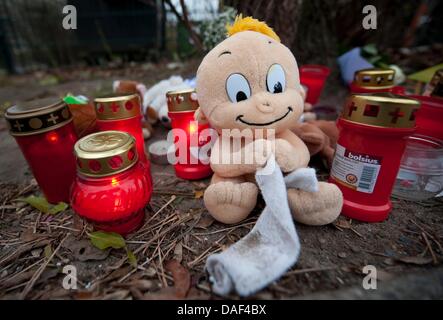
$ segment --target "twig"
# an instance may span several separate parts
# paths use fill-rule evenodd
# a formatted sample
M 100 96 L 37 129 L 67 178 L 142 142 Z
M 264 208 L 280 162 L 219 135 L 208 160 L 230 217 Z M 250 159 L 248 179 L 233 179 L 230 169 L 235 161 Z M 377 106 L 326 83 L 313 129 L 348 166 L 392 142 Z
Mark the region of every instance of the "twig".
M 159 266 L 161 273 L 160 273 L 163 286 L 163 287 L 167 287 L 168 285 L 165 276 L 164 267 L 163 269 L 163 264 L 162 253 L 160 245 L 158 246 Z M 159 243 L 160 244 L 160 240 Z
M 221 240 L 222 240 L 229 234 L 224 234 L 223 236 L 214 243 L 207 249 L 205 251 L 192 261 L 187 264 L 189 268 L 191 268 L 197 264 L 207 256 L 207 255 L 214 246 L 215 245 L 219 245 Z M 213 253 L 221 250 L 221 248 L 220 247 L 213 251 Z
M 438 261 L 436 256 L 429 241 L 425 232 L 422 232 L 422 236 L 429 250 L 432 257 L 433 261 L 434 264 L 438 264 Z
M 362 238 L 364 238 L 364 236 L 362 235 L 353 228 L 351 226 L 350 230 L 352 231 L 357 235 Z
M 186 197 L 190 197 L 194 198 L 196 194 L 192 193 L 179 192 L 173 191 L 165 191 L 157 190 L 152 192 L 154 193 L 152 194 L 157 195 L 172 195 Z
M 70 234 L 68 233 L 62 240 L 54 251 L 51 255 L 42 265 L 36 272 L 26 286 L 22 292 L 20 296 L 21 299 L 25 299 L 29 292 L 32 288 L 45 269 L 46 267 L 53 258 L 65 240 L 66 239 L 67 239 Z
M 225 228 L 210 232 L 202 233 L 195 233 L 192 235 L 197 236 L 203 236 L 215 234 L 222 232 L 227 231 L 233 230 L 242 227 L 244 227 L 255 224 L 257 222 L 255 221 L 252 222 L 244 223 L 236 226 Z
M 124 276 L 117 281 L 120 283 L 122 283 L 124 281 L 134 273 L 141 267 L 143 267 L 151 261 L 152 261 L 152 258 L 147 258 L 149 259 L 145 259 L 147 260 L 135 269 L 133 269 Z
M 39 212 L 33 228 L 33 232 L 34 234 L 37 233 L 37 229 L 39 224 L 39 222 L 41 218 L 42 213 L 40 212 Z
M 293 270 L 286 273 L 285 276 L 308 273 L 313 272 L 319 272 L 323 271 L 334 270 L 338 268 L 337 266 L 330 266 L 328 267 L 309 268 L 303 269 Z
M 412 219 L 411 218 L 411 222 L 415 224 L 421 231 L 425 233 L 436 243 L 439 248 L 440 252 L 443 253 L 443 249 L 440 243 L 436 240 L 434 236 L 432 235 L 426 230 Z
M 140 232 L 146 231 L 145 226 L 148 226 L 151 221 L 160 213 L 171 203 L 176 199 L 176 196 L 174 195 L 173 194 L 166 204 L 163 205 L 160 209 L 155 212 L 153 216 L 152 216 L 146 221 L 144 225 L 140 230 Z
M 6 279 L 1 279 L 2 283 L 1 289 L 2 288 L 8 287 L 7 284 L 9 283 L 21 274 L 27 271 L 36 265 L 42 262 L 44 260 L 42 259 L 41 259 L 39 260 L 25 268 L 19 272 L 18 272 L 14 274 L 10 277 Z M 6 283 L 6 286 L 5 284 Z

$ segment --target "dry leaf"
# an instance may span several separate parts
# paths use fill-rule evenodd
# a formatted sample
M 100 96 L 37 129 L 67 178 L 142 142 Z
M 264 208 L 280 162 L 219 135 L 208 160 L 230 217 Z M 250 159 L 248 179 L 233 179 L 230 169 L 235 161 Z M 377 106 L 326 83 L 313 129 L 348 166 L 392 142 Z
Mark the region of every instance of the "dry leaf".
M 155 276 L 157 273 L 157 272 L 153 267 L 149 267 L 147 268 L 143 271 L 143 273 L 144 275 L 151 278 Z
M 196 190 L 194 191 L 195 199 L 199 199 L 203 197 L 204 193 L 204 190 Z
M 120 291 L 115 291 L 105 295 L 100 299 L 104 300 L 122 300 L 126 298 L 129 294 L 129 290 L 118 290 Z
M 124 288 L 128 287 L 131 288 L 135 288 L 142 291 L 142 292 L 153 289 L 154 288 L 154 284 L 153 281 L 149 280 L 137 279 L 139 280 L 133 280 L 128 282 L 120 283 L 119 282 L 111 284 L 115 287 L 119 287 Z
M 49 259 L 51 257 L 52 253 L 53 253 L 52 248 L 50 244 L 49 244 L 45 246 L 44 251 L 44 255 L 46 259 Z
M 421 265 L 425 265 L 430 263 L 434 260 L 430 257 L 414 256 L 405 256 L 403 257 L 396 257 L 395 259 L 398 261 L 409 264 Z
M 171 287 L 165 287 L 161 289 L 160 290 L 153 293 L 148 293 L 144 294 L 144 299 L 147 300 L 171 300 L 182 299 L 178 297 L 177 296 L 175 288 Z
M 344 219 L 340 219 L 334 223 L 335 226 L 343 229 L 351 229 L 352 227 L 349 221 Z
M 91 244 L 87 239 L 78 240 L 72 237 L 70 237 L 62 246 L 66 248 L 71 251 L 76 260 L 82 261 L 99 260 L 103 260 L 107 258 L 111 250 L 101 250 L 91 245 Z
M 213 224 L 214 220 L 214 218 L 208 214 L 206 213 L 202 215 L 199 221 L 196 225 L 195 228 L 207 229 L 209 227 Z
M 31 255 L 36 258 L 40 257 L 41 253 L 42 253 L 42 249 L 34 249 L 31 251 Z
M 174 258 L 176 260 L 180 263 L 181 263 L 183 256 L 183 246 L 181 242 L 180 242 L 175 246 L 174 251 L 173 259 Z
M 166 270 L 172 273 L 172 275 L 174 282 L 175 294 L 177 298 L 182 299 L 186 297 L 191 285 L 191 277 L 189 271 L 184 267 L 176 260 L 172 259 L 167 262 L 165 266 Z
M 80 138 L 81 137 L 89 133 L 93 130 L 95 123 L 96 117 L 95 108 L 90 102 L 89 104 L 68 104 L 70 110 L 72 114 L 75 129 Z
M 94 299 L 96 296 L 96 292 L 94 291 L 79 291 L 75 293 L 75 299 L 81 300 Z M 67 290 L 65 289 L 64 289 L 65 291 Z

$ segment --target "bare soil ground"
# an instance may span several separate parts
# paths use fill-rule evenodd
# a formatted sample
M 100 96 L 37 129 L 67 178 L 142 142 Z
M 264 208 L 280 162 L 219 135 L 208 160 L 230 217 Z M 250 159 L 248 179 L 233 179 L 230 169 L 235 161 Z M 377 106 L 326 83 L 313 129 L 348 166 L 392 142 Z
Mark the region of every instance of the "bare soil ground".
M 147 207 L 145 225 L 126 239 L 129 247 L 137 257 L 139 267 L 135 268 L 128 263 L 125 249 L 116 249 L 101 251 L 92 246 L 87 235 L 92 228 L 79 218 L 69 209 L 55 215 L 45 215 L 25 204 L 15 201 L 19 197 L 40 193 L 14 140 L 9 136 L 3 119 L 0 119 L 0 299 L 174 299 L 178 298 L 205 299 L 218 298 L 213 295 L 204 267 L 207 256 L 224 249 L 248 233 L 253 226 L 264 205 L 262 201 L 248 219 L 237 225 L 227 226 L 214 221 L 203 206 L 202 193 L 210 180 L 191 182 L 177 179 L 171 166 L 152 165 L 154 192 L 151 202 Z M 388 220 L 382 223 L 370 224 L 353 221 L 341 217 L 335 224 L 321 227 L 297 226 L 302 245 L 301 255 L 298 263 L 280 279 L 251 298 L 258 299 L 272 299 L 305 297 L 332 298 L 363 298 L 369 295 L 364 291 L 356 295 L 343 290 L 361 289 L 363 277 L 362 268 L 369 264 L 376 266 L 379 283 L 389 285 L 398 279 L 404 279 L 405 285 L 392 287 L 398 288 L 395 294 L 389 293 L 386 298 L 400 298 L 411 297 L 420 284 L 417 277 L 429 277 L 429 283 L 416 292 L 422 298 L 441 298 L 441 280 L 443 255 L 443 198 L 420 202 L 413 202 L 393 199 L 394 208 Z M 122 78 L 137 79 L 151 84 L 174 73 L 189 77 L 196 70 L 197 60 L 171 71 L 166 65 L 149 65 L 101 70 L 90 69 L 77 71 L 60 70 L 50 74 L 44 73 L 0 79 L 0 106 L 4 109 L 14 101 L 54 95 L 62 96 L 68 92 L 93 96 L 111 89 L 112 80 Z M 322 102 L 339 108 L 347 91 L 339 85 L 331 85 L 325 92 Z M 77 290 L 65 290 L 61 284 L 66 275 L 62 272 L 64 265 L 73 265 L 77 268 L 78 286 Z M 165 137 L 166 129 L 157 126 L 155 135 L 146 144 Z M 314 160 L 312 165 L 318 168 L 320 180 L 326 180 L 327 172 Z

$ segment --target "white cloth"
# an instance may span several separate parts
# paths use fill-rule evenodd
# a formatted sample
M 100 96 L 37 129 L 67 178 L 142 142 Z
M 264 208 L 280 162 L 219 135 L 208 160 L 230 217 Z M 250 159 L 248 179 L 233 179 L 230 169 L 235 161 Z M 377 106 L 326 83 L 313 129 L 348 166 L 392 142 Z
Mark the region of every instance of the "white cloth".
M 292 188 L 298 188 L 308 191 L 314 192 L 318 190 L 318 182 L 313 168 L 302 168 L 295 171 L 284 178 L 280 168 L 273 155 L 268 159 L 266 167 L 256 172 L 256 180 L 265 201 L 266 206 L 253 229 L 243 238 L 223 252 L 209 256 L 206 263 L 206 267 L 213 285 L 213 291 L 220 295 L 225 296 L 234 290 L 241 296 L 248 296 L 267 286 L 271 282 L 276 280 L 297 261 L 300 250 L 300 243 L 288 205 L 286 185 Z

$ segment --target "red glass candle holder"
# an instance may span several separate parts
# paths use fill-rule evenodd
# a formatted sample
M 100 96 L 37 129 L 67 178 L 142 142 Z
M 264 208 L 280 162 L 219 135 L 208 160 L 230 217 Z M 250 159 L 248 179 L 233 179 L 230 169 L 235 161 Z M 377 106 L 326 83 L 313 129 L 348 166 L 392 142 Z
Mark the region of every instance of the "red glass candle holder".
M 440 140 L 443 140 L 443 98 L 428 96 L 423 96 L 413 95 L 411 97 L 420 101 L 421 102 L 421 106 L 417 113 L 416 118 L 417 130 L 417 134 L 433 137 Z
M 370 222 L 376 222 L 385 220 L 392 208 L 390 198 L 406 143 L 406 137 L 410 136 L 415 130 L 415 115 L 420 105 L 419 101 L 387 93 L 365 95 L 353 95 L 346 101 L 342 116 L 338 119 L 339 137 L 331 171 L 330 181 L 334 183 L 341 189 L 344 199 L 342 214 L 353 219 Z
M 152 186 L 152 179 L 150 169 L 150 162 L 146 154 L 143 134 L 142 129 L 142 116 L 140 98 L 139 94 L 135 93 L 131 94 L 113 94 L 101 97 L 95 98 L 94 103 L 97 117 L 96 122 L 96 131 L 103 131 L 114 130 L 126 132 L 133 136 L 136 140 L 137 154 L 138 152 L 140 162 L 145 166 L 147 178 L 148 178 Z
M 72 116 L 67 105 L 62 100 L 56 99 L 44 99 L 21 104 L 13 106 L 7 109 L 5 116 L 9 125 L 11 134 L 17 142 L 35 178 L 48 202 L 52 203 L 65 202 L 69 202 L 69 191 L 75 176 L 75 159 L 73 153 L 73 148 L 77 138 L 72 120 Z
M 86 136 L 78 141 L 75 146 L 75 152 L 77 159 L 77 175 L 71 193 L 71 206 L 76 213 L 93 223 L 96 229 L 115 232 L 125 235 L 137 229 L 142 225 L 145 214 L 144 209 L 151 197 L 152 191 L 152 185 L 146 174 L 146 168 L 138 159 L 137 151 L 134 137 L 126 133 L 118 131 L 105 131 Z
M 322 91 L 327 78 L 330 74 L 330 70 L 328 67 L 320 65 L 302 65 L 300 68 L 300 83 L 308 88 L 307 95 L 305 100 L 313 105 L 317 103 Z
M 357 71 L 354 76 L 354 81 L 350 85 L 350 90 L 352 94 L 373 93 L 389 92 L 399 94 L 405 90 L 401 87 L 394 86 L 395 70 L 393 69 L 382 69 L 372 68 L 370 69 L 365 69 Z
M 198 102 L 196 97 L 195 90 L 191 89 L 190 90 L 174 91 L 167 92 L 168 114 L 171 119 L 172 132 L 174 136 L 175 156 L 178 161 L 174 166 L 176 174 L 179 178 L 190 180 L 196 180 L 205 178 L 211 175 L 212 173 L 209 163 L 203 163 L 199 157 L 199 148 L 209 142 L 200 140 L 200 133 L 205 129 L 209 128 L 209 124 L 200 124 L 195 121 L 194 117 L 195 111 L 198 107 Z
M 134 93 L 135 94 L 126 94 L 110 95 L 97 98 L 94 99 L 94 103 L 97 117 L 96 124 L 96 131 L 102 131 L 115 130 L 130 133 L 136 140 L 136 144 L 139 157 L 141 162 L 148 162 L 145 151 L 144 140 L 142 130 L 142 116 L 140 99 L 139 95 Z

